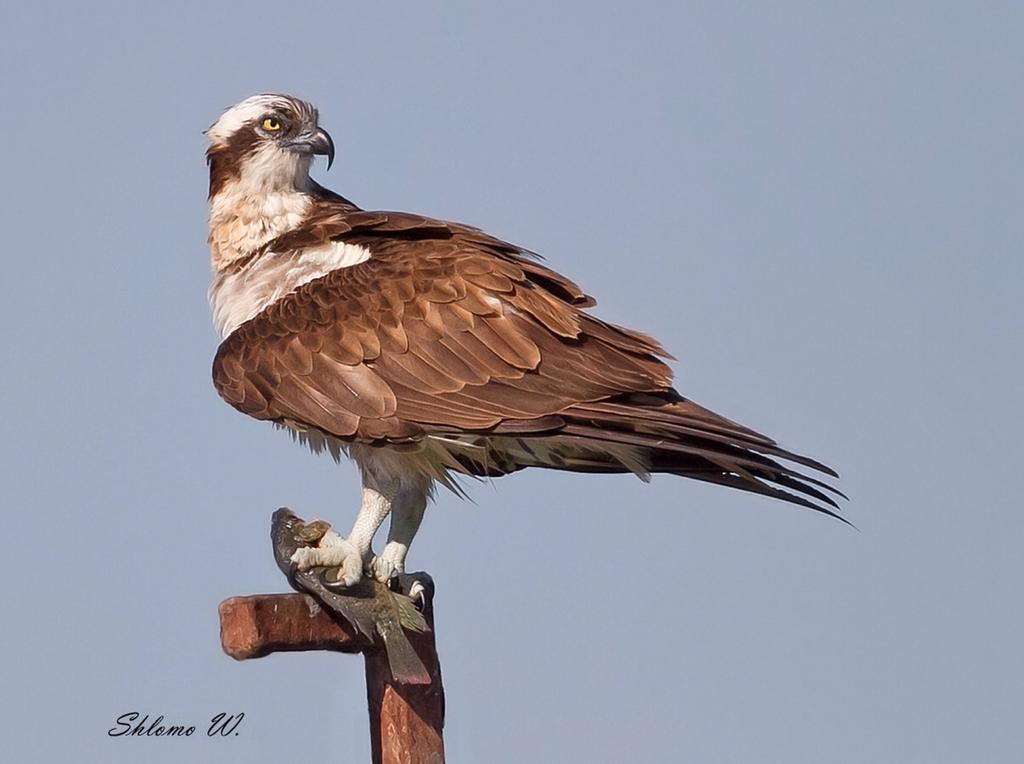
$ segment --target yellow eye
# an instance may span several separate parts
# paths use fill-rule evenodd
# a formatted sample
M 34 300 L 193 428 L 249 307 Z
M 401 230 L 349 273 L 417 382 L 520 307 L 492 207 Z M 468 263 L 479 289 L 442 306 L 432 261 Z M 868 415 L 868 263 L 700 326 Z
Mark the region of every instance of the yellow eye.
M 262 125 L 263 129 L 269 132 L 275 132 L 281 130 L 281 124 L 279 120 L 275 118 L 269 117 L 263 120 Z

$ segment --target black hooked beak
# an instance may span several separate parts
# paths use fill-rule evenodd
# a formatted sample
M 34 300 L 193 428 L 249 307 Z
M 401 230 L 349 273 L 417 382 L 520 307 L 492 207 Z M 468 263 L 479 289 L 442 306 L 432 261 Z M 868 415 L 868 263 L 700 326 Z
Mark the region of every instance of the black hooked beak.
M 334 161 L 335 149 L 333 141 L 329 133 L 322 128 L 318 128 L 310 144 L 314 155 L 325 155 L 327 158 L 327 169 L 329 170 Z
M 314 133 L 302 135 L 295 140 L 285 145 L 290 148 L 304 152 L 326 156 L 328 161 L 327 167 L 329 170 L 333 163 L 335 154 L 335 149 L 333 141 L 329 133 L 319 126 Z

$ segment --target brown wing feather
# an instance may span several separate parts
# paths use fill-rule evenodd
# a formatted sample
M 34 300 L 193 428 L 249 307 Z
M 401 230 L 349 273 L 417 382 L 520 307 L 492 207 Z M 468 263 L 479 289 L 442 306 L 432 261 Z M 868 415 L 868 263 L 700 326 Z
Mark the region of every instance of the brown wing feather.
M 486 430 L 509 418 L 526 420 L 549 416 L 579 402 L 594 401 L 626 391 L 655 391 L 669 388 L 671 371 L 654 353 L 661 349 L 649 339 L 603 323 L 579 310 L 586 299 L 579 287 L 478 231 L 391 213 L 357 213 L 318 219 L 281 239 L 274 250 L 313 245 L 324 236 L 366 246 L 372 253 L 370 260 L 307 284 L 239 328 L 223 344 L 215 360 L 214 380 L 223 397 L 245 413 L 265 419 L 298 422 L 341 438 L 372 439 L 391 437 L 382 420 L 395 420 L 398 438 L 419 427 Z
M 501 474 L 528 466 L 598 472 L 637 469 L 682 475 L 781 498 L 831 514 L 834 501 L 819 489 L 835 490 L 774 460 L 779 458 L 834 475 L 825 465 L 780 448 L 774 441 L 682 398 L 673 388 L 664 348 L 648 336 L 600 321 L 583 310 L 595 303 L 577 285 L 510 245 L 473 228 L 400 213 L 365 212 L 325 202 L 304 226 L 267 245 L 276 252 L 298 251 L 333 239 L 360 245 L 372 252 L 369 260 L 306 284 L 238 328 L 221 346 L 214 362 L 214 384 L 226 401 L 250 416 L 323 432 L 341 439 L 396 443 L 428 434 L 458 437 L 483 449 L 486 459 L 460 457 L 468 473 Z

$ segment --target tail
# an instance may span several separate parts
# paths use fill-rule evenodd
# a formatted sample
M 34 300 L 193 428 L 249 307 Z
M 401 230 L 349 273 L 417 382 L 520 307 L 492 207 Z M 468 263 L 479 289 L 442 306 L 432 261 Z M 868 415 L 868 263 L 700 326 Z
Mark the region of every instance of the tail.
M 564 465 L 549 464 L 545 466 L 578 471 L 611 472 L 633 471 L 643 473 L 616 453 L 616 449 L 629 449 L 647 472 L 672 474 L 769 496 L 817 511 L 851 524 L 837 513 L 839 507 L 834 497 L 847 498 L 842 492 L 827 483 L 779 461 L 789 462 L 837 479 L 839 475 L 828 466 L 807 457 L 783 449 L 773 440 L 681 397 L 673 390 L 655 394 L 630 394 L 598 402 L 578 404 L 560 413 L 566 424 L 546 437 L 565 442 L 564 448 L 575 448 L 580 457 L 566 459 Z M 600 459 L 601 452 L 609 454 L 609 459 Z

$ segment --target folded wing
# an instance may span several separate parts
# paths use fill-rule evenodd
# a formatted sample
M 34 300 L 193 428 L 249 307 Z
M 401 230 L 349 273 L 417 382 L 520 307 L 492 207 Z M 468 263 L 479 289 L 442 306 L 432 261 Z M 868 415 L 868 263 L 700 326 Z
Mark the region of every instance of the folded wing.
M 341 440 L 398 445 L 431 439 L 452 444 L 463 472 L 498 475 L 528 466 L 584 471 L 672 473 L 773 496 L 833 514 L 827 486 L 779 463 L 778 458 L 831 474 L 825 466 L 781 449 L 773 441 L 686 400 L 674 390 L 665 352 L 651 337 L 603 322 L 584 310 L 594 304 L 574 283 L 535 261 L 525 252 L 471 228 L 398 213 L 327 211 L 272 245 L 276 251 L 295 251 L 334 239 L 368 248 L 370 259 L 307 283 L 238 328 L 223 342 L 214 362 L 214 382 L 221 396 L 244 413 L 302 430 L 315 430 Z

